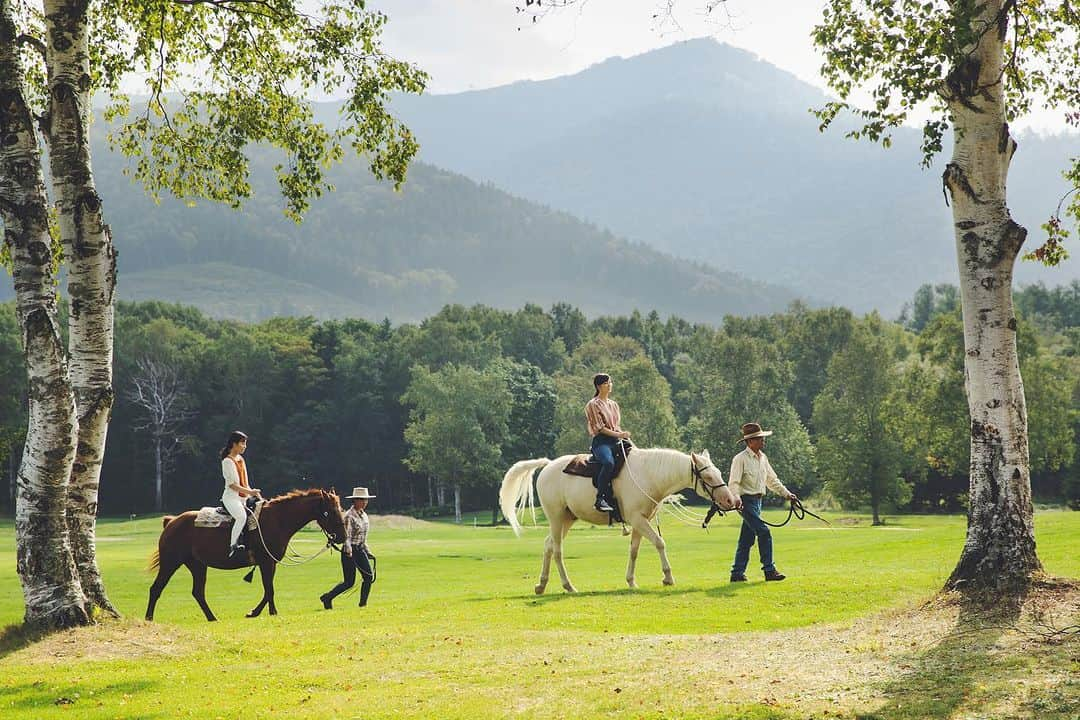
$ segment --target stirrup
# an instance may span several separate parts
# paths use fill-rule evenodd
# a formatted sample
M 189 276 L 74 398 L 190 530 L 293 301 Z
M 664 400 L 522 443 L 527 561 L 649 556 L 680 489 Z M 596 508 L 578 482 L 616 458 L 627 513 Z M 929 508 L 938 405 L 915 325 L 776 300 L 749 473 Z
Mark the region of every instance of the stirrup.
M 610 513 L 615 511 L 615 509 L 606 499 L 601 497 L 600 499 L 599 497 L 594 505 L 595 509 L 601 512 L 605 512 Z
M 229 550 L 228 557 L 231 558 L 246 551 L 246 546 L 242 543 L 238 543 L 231 546 Z

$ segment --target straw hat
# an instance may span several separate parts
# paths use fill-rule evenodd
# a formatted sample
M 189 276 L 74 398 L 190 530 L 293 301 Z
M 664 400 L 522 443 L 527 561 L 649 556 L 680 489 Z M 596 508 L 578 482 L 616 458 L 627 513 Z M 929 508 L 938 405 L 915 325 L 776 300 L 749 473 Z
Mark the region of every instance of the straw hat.
M 369 494 L 367 487 L 354 487 L 351 495 L 345 496 L 345 500 L 364 499 L 372 499 L 378 496 Z

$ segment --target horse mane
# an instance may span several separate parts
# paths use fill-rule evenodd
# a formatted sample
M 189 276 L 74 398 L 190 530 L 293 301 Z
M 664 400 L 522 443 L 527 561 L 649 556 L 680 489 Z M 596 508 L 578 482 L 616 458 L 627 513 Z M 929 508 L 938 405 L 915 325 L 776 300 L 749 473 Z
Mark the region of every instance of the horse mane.
M 657 469 L 664 473 L 678 473 L 689 474 L 690 470 L 688 464 L 689 454 L 678 450 L 666 448 L 637 448 L 629 454 L 628 458 L 633 458 L 636 453 L 644 460 L 648 458 L 650 462 L 655 463 Z
M 267 501 L 267 505 L 290 499 L 318 495 L 325 491 L 321 488 L 311 488 L 303 490 L 293 490 L 274 497 Z

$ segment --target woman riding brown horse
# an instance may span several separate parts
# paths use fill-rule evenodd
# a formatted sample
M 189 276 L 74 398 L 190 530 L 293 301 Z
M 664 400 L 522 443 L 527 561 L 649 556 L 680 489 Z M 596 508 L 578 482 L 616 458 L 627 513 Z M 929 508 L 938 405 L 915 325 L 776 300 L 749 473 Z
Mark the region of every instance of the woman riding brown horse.
M 206 568 L 235 569 L 257 565 L 260 571 L 264 592 L 263 599 L 246 617 L 257 617 L 268 604 L 270 614 L 275 615 L 273 580 L 277 562 L 283 558 L 292 536 L 311 521 L 315 520 L 332 541 L 341 542 L 344 538 L 344 524 L 337 495 L 332 491 L 311 489 L 289 493 L 272 499 L 264 505 L 259 518 L 259 528 L 251 531 L 253 535 L 248 544 L 249 552 L 228 558 L 230 524 L 214 528 L 195 527 L 196 511 L 188 511 L 178 516 L 165 516 L 157 552 L 151 557 L 151 569 L 157 568 L 158 574 L 150 589 L 146 620 L 152 620 L 156 603 L 173 574 L 182 565 L 186 565 L 193 577 L 192 594 L 209 621 L 216 620 L 205 600 Z

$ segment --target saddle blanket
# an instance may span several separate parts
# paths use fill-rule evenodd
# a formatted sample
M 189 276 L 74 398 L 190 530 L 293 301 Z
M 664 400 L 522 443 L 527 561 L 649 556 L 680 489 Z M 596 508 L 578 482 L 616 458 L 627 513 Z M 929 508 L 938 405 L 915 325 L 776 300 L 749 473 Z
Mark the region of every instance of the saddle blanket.
M 224 507 L 211 507 L 207 506 L 200 509 L 197 514 L 194 524 L 197 527 L 219 527 L 233 522 L 233 518 Z M 263 504 L 261 502 L 256 505 L 254 510 L 248 516 L 247 529 L 256 529 L 258 520 Z

